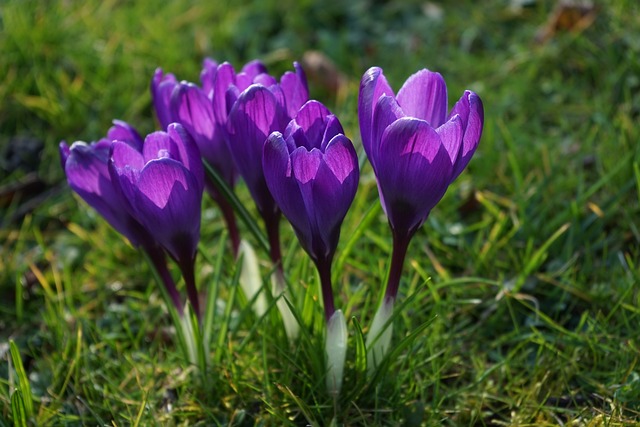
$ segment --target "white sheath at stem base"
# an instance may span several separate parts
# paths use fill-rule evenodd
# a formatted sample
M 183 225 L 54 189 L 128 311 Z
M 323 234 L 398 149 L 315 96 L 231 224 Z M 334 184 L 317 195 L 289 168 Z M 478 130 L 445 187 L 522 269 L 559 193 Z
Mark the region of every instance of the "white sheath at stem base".
M 281 271 L 276 270 L 271 277 L 272 285 L 272 291 L 273 297 L 277 299 L 276 304 L 281 314 L 287 336 L 290 342 L 293 342 L 298 337 L 299 331 L 299 325 L 286 300 L 288 297 L 287 287 Z
M 258 317 L 262 317 L 267 310 L 267 301 L 264 294 L 261 290 L 263 284 L 260 272 L 258 259 L 251 245 L 247 241 L 243 240 L 239 244 L 238 259 L 242 258 L 242 266 L 239 281 L 242 289 L 248 301 L 253 301 L 253 309 Z
M 341 310 L 336 310 L 327 323 L 325 349 L 327 361 L 327 374 L 326 381 L 329 394 L 335 397 L 339 395 L 342 385 L 343 375 L 347 346 L 347 328 L 345 319 Z
M 192 317 L 190 304 L 187 303 L 185 307 L 183 316 L 180 319 L 180 326 L 182 329 L 188 354 L 188 360 L 191 365 L 198 366 L 198 358 L 197 353 L 195 332 Z
M 370 375 L 380 364 L 387 352 L 391 341 L 393 325 L 390 324 L 383 330 L 393 313 L 394 305 L 395 300 L 385 298 L 379 308 L 375 315 L 372 323 L 367 335 L 366 345 L 367 351 L 367 366 Z

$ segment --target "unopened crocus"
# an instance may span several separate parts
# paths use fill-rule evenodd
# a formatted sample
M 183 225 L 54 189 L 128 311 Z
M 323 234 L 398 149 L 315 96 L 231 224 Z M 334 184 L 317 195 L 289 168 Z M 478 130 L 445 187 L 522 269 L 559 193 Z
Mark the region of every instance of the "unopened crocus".
M 292 225 L 302 246 L 314 262 L 319 272 L 327 327 L 326 348 L 328 363 L 327 379 L 329 390 L 336 395 L 340 390 L 346 345 L 346 326 L 341 310 L 335 311 L 331 279 L 331 265 L 338 243 L 341 225 L 356 193 L 359 175 L 358 158 L 351 141 L 346 137 L 338 120 L 325 106 L 316 101 L 308 101 L 289 124 L 283 134 L 275 132 L 270 135 L 263 149 L 263 166 L 266 183 L 277 204 Z
M 150 86 L 153 106 L 159 123 L 162 130 L 166 130 L 169 125 L 170 124 L 175 121 L 172 117 L 170 103 L 171 95 L 175 86 L 179 83 L 173 73 L 164 73 L 161 68 L 157 68 L 152 79 Z
M 116 188 L 127 202 L 127 210 L 165 249 L 180 267 L 187 289 L 189 299 L 196 316 L 200 316 L 197 288 L 195 283 L 194 266 L 200 229 L 201 203 L 204 184 L 203 168 L 198 148 L 184 128 L 178 124 L 170 124 L 166 132 L 160 131 L 148 134 L 140 150 L 122 141 L 117 141 L 112 144 L 110 155 L 109 172 Z
M 94 143 L 88 144 L 81 141 L 74 142 L 70 147 L 64 142 L 60 142 L 61 163 L 66 175 L 69 186 L 88 204 L 93 208 L 117 231 L 126 237 L 134 247 L 139 247 L 146 252 L 159 274 L 176 309 L 182 314 L 183 305 L 175 284 L 168 270 L 164 253 L 154 237 L 142 227 L 140 223 L 129 213 L 126 202 L 115 187 L 108 170 L 109 153 L 114 140 L 118 140 L 136 150 L 140 150 L 143 142 L 137 131 L 127 123 L 115 120 L 106 137 Z
M 448 187 L 466 167 L 478 146 L 482 131 L 484 117 L 482 102 L 476 93 L 466 90 L 450 112 L 448 107 L 446 83 L 440 74 L 424 69 L 410 76 L 395 96 L 380 67 L 373 67 L 366 72 L 361 80 L 358 111 L 362 142 L 377 178 L 380 200 L 389 221 L 393 236 L 393 250 L 388 282 L 383 302 L 375 318 L 368 337 L 368 345 L 377 338 L 392 312 L 393 304 L 397 296 L 402 268 L 410 240 L 426 219 L 433 208 L 443 197 Z M 379 363 L 389 344 L 390 330 L 379 338 L 369 360 L 370 364 Z

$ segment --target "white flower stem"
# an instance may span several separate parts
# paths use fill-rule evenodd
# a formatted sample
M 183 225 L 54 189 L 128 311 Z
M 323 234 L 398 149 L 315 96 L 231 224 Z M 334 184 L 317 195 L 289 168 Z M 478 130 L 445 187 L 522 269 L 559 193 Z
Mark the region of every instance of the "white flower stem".
M 372 323 L 367 335 L 366 345 L 367 349 L 367 364 L 369 374 L 372 374 L 382 361 L 388 350 L 390 345 L 392 334 L 393 324 L 388 322 L 393 313 L 395 299 L 391 298 L 384 298 L 383 301 L 375 315 Z
M 290 342 L 292 342 L 297 339 L 299 332 L 299 325 L 297 320 L 293 314 L 287 301 L 288 299 L 288 291 L 283 274 L 280 270 L 276 269 L 276 270 L 271 277 L 273 297 L 277 299 L 276 304 L 281 314 L 287 336 Z
M 264 293 L 261 293 L 262 283 L 262 278 L 259 269 L 259 264 L 258 259 L 252 246 L 247 241 L 243 240 L 239 243 L 238 259 L 242 258 L 242 263 L 239 281 L 242 289 L 246 297 L 249 302 L 253 301 L 252 307 L 258 318 L 261 317 L 267 312 L 267 302 Z
M 327 323 L 325 347 L 327 365 L 327 372 L 326 381 L 329 394 L 335 398 L 339 395 L 342 385 L 343 375 L 347 346 L 347 328 L 345 319 L 341 310 L 336 310 Z

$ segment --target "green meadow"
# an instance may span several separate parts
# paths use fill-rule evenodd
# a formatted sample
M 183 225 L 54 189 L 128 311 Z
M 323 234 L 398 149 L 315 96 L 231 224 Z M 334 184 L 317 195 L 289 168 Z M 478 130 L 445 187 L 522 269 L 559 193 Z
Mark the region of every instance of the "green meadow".
M 3 0 L 0 9 L 0 426 L 383 426 L 625 426 L 640 423 L 640 3 L 635 0 L 599 1 L 561 10 L 553 0 L 434 1 L 244 0 L 187 1 L 65 0 Z M 58 142 L 95 141 L 104 136 L 114 118 L 128 121 L 144 135 L 157 129 L 148 85 L 157 66 L 183 80 L 198 82 L 204 57 L 240 65 L 258 57 L 277 77 L 299 60 L 307 73 L 311 95 L 337 114 L 360 157 L 361 177 L 355 200 L 344 222 L 333 271 L 335 302 L 347 318 L 349 341 L 342 394 L 335 399 L 325 391 L 322 306 L 317 274 L 285 219 L 281 224 L 285 270 L 292 296 L 291 306 L 302 325 L 299 341 L 289 344 L 273 299 L 267 315 L 257 318 L 237 283 L 237 270 L 221 214 L 209 196 L 204 197 L 196 274 L 200 288 L 217 298 L 213 324 L 212 367 L 204 376 L 184 360 L 158 286 L 147 260 L 69 188 L 60 164 Z M 404 267 L 389 358 L 374 377 L 367 375 L 362 341 L 382 296 L 391 252 L 391 233 L 380 205 L 374 173 L 362 147 L 357 117 L 358 90 L 362 74 L 373 65 L 381 67 L 394 90 L 422 67 L 441 73 L 447 82 L 450 108 L 466 88 L 477 92 L 485 106 L 484 132 L 477 153 L 412 240 Z M 241 233 L 257 250 L 266 287 L 272 267 L 250 228 L 261 225 L 246 186 L 240 181 L 235 192 L 250 213 L 249 222 L 240 222 Z

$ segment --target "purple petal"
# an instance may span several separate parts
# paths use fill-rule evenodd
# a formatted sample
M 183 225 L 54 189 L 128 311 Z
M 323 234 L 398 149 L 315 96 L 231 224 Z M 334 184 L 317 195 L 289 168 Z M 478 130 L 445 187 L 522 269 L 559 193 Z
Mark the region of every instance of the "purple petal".
M 414 74 L 408 78 L 398 93 L 397 100 L 405 115 L 418 118 L 427 121 L 434 129 L 440 126 L 444 123 L 447 113 L 447 90 L 445 81 L 439 73 L 423 69 Z
M 213 90 L 212 98 L 214 115 L 217 123 L 223 125 L 227 122 L 227 117 L 232 105 L 227 103 L 226 93 L 230 86 L 234 84 L 235 80 L 235 72 L 232 65 L 226 62 L 218 67 L 217 73 Z
M 65 165 L 69 156 L 70 152 L 70 149 L 66 142 L 67 141 L 61 141 L 59 144 L 59 150 L 60 156 L 61 166 L 63 170 L 65 169 Z
M 170 108 L 170 98 L 174 87 L 178 82 L 173 74 L 164 74 L 161 68 L 157 68 L 151 83 L 151 91 L 154 108 L 159 122 L 162 129 L 165 129 L 172 122 Z
M 340 134 L 344 134 L 343 128 L 337 117 L 333 115 L 328 115 L 326 122 L 326 127 L 322 139 L 320 146 L 321 151 L 325 151 L 328 143 L 336 136 Z
M 231 158 L 231 154 L 225 140 L 224 130 L 214 117 L 212 101 L 195 85 L 181 85 L 174 92 L 172 99 L 172 109 L 176 118 L 193 137 L 202 157 L 207 160 L 212 167 L 218 171 L 226 182 L 233 186 L 235 179 L 235 168 Z
M 287 115 L 291 118 L 295 117 L 298 111 L 309 98 L 309 93 L 305 74 L 301 66 L 296 62 L 294 62 L 295 72 L 287 72 L 282 76 L 280 84 L 286 100 L 286 107 Z
M 324 160 L 329 169 L 343 187 L 349 187 L 353 186 L 353 182 L 346 182 L 352 180 L 355 176 L 355 185 L 357 186 L 359 171 L 358 159 L 357 154 L 350 140 L 345 135 L 336 135 L 328 144 L 325 151 Z M 355 186 L 349 190 L 355 193 Z
M 93 208 L 115 229 L 126 237 L 133 245 L 138 246 L 145 240 L 141 232 L 137 231 L 140 225 L 133 224 L 133 219 L 129 215 L 111 179 L 107 165 L 108 147 L 93 145 L 88 145 L 82 142 L 76 142 L 71 146 L 65 165 L 65 171 L 69 185 L 83 200 Z
M 121 169 L 128 168 L 139 171 L 144 167 L 145 161 L 143 155 L 133 147 L 130 145 L 121 141 L 117 141 L 112 144 L 111 147 L 110 157 L 112 162 L 116 168 Z
M 316 148 L 320 148 L 323 140 L 323 136 L 326 130 L 326 126 L 327 116 L 331 115 L 331 113 L 324 105 L 317 101 L 311 100 L 304 104 L 295 117 L 294 121 L 303 131 L 310 145 L 309 150 L 314 147 Z
M 438 128 L 436 129 L 436 133 L 439 135 L 442 142 L 449 155 L 452 165 L 455 165 L 459 158 L 461 153 L 463 132 L 462 121 L 458 115 L 455 115 L 448 121 Z
M 311 237 L 311 232 L 304 202 L 298 186 L 297 182 L 293 176 L 292 165 L 287 145 L 282 136 L 279 132 L 274 132 L 269 137 L 265 143 L 263 151 L 263 164 L 265 180 L 270 191 L 277 204 L 285 216 L 290 222 L 301 240 L 308 241 Z
M 235 163 L 239 172 L 243 177 L 259 209 L 263 213 L 273 208 L 273 199 L 267 189 L 262 170 L 262 157 L 263 147 L 268 135 L 275 131 L 280 131 L 279 126 L 282 114 L 274 96 L 268 89 L 260 85 L 253 85 L 242 93 L 230 112 L 227 127 L 229 138 L 229 146 Z
M 111 141 L 117 140 L 122 141 L 127 143 L 137 150 L 139 151 L 142 149 L 143 139 L 134 127 L 123 121 L 119 120 L 113 120 L 113 126 L 108 130 L 107 135 L 107 139 Z
M 308 151 L 304 148 L 297 149 L 291 156 L 295 176 L 297 180 L 304 203 L 312 235 L 312 240 L 306 242 L 305 246 L 310 255 L 316 260 L 330 260 L 335 252 L 338 242 L 340 225 L 354 198 L 357 186 L 359 172 L 356 153 L 350 141 L 343 135 L 339 135 L 330 141 L 324 154 L 318 148 Z
M 462 121 L 462 125 L 464 132 L 462 147 L 460 155 L 454 169 L 454 179 L 458 177 L 468 164 L 477 148 L 482 134 L 484 118 L 483 104 L 479 96 L 473 92 L 467 90 L 452 109 L 451 116 L 458 114 Z
M 133 209 L 133 202 L 135 198 L 136 187 L 140 172 L 144 167 L 144 160 L 141 154 L 132 147 L 124 142 L 117 141 L 112 144 L 110 152 L 109 173 L 115 189 L 126 202 L 125 206 L 132 215 L 136 215 Z
M 204 183 L 204 170 L 199 149 L 184 127 L 178 123 L 174 123 L 168 126 L 167 131 L 171 139 L 178 149 L 180 162 L 189 170 L 199 185 L 200 191 L 201 193 Z
M 172 159 L 166 158 L 152 161 L 147 164 L 141 173 L 138 182 L 134 208 L 137 213 L 136 217 L 145 227 L 169 252 L 176 260 L 192 259 L 195 254 L 199 237 L 201 208 L 202 190 L 192 174 L 180 163 Z
M 378 100 L 376 104 L 373 117 L 372 136 L 370 148 L 367 154 L 374 171 L 376 171 L 381 141 L 384 131 L 395 121 L 404 116 L 403 112 L 393 96 L 382 95 Z
M 157 131 L 147 135 L 144 142 L 142 153 L 145 164 L 152 160 L 162 158 L 171 158 L 181 162 L 179 149 L 171 140 L 167 132 L 163 131 Z M 143 168 L 139 168 L 140 171 Z
M 277 82 L 276 78 L 266 73 L 262 73 L 254 77 L 252 81 L 251 80 L 251 84 L 260 84 L 266 87 L 269 87 L 277 84 Z
M 200 80 L 202 84 L 202 89 L 205 95 L 209 96 L 214 89 L 215 80 L 218 68 L 218 63 L 214 60 L 210 58 L 205 58 L 203 62 L 203 68 L 200 75 Z
M 374 109 L 381 95 L 394 96 L 394 93 L 383 74 L 382 68 L 372 67 L 363 76 L 360 84 L 358 104 L 358 115 L 363 146 L 367 154 L 371 159 L 371 151 Z
M 176 86 L 173 92 L 171 100 L 171 106 L 172 114 L 175 120 L 183 125 L 194 137 L 199 146 L 205 141 L 213 139 L 215 128 L 215 121 L 212 102 L 200 88 L 193 84 L 183 82 Z
M 450 182 L 453 169 L 449 155 L 435 130 L 426 121 L 407 117 L 398 120 L 388 127 L 382 137 L 377 173 L 379 188 L 391 226 L 398 232 L 410 235 L 423 223 L 431 210 L 443 196 Z
M 257 76 L 261 74 L 266 74 L 267 70 L 266 66 L 259 60 L 253 60 L 244 65 L 241 71 L 243 73 L 253 80 Z

